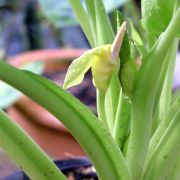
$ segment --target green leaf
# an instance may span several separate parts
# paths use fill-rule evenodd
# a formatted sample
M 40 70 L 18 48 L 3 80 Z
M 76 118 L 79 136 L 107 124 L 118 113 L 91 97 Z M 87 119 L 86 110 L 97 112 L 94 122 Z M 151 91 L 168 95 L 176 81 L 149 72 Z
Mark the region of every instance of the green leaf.
M 12 120 L 0 109 L 0 145 L 7 154 L 20 168 L 32 179 L 45 180 L 54 179 L 65 180 L 65 179 L 64 175 L 63 175 L 52 161 L 42 150 L 33 140 L 30 136 L 26 135 L 28 134 Z
M 145 57 L 145 56 L 147 53 L 147 51 L 143 42 L 139 34 L 133 25 L 132 21 L 129 19 L 128 18 L 128 22 L 130 26 L 129 30 L 130 29 L 129 35 L 131 39 L 134 43 L 141 55 L 141 57 Z
M 155 149 L 155 148 L 163 135 L 163 133 L 164 133 L 171 122 L 176 115 L 177 111 L 180 106 L 180 96 L 177 96 L 171 106 L 167 111 L 166 116 L 165 115 L 163 121 L 162 119 L 158 126 L 151 139 L 150 142 L 147 156 L 146 161 L 149 162 L 150 158 L 151 158 L 153 153 Z
M 29 72 L 21 71 L 3 62 L 0 62 L 0 78 L 4 81 L 12 85 L 16 88 L 20 90 L 45 108 L 61 121 L 65 126 L 72 134 L 78 141 L 84 149 L 89 157 L 92 161 L 96 169 L 100 179 L 106 180 L 115 179 L 131 179 L 131 175 L 125 160 L 121 152 L 118 148 L 112 137 L 108 131 L 92 112 L 84 105 L 81 102 L 58 86 L 51 82 L 39 76 Z M 111 166 L 108 165 L 111 164 Z M 121 171 L 118 170 L 121 169 Z
M 120 92 L 120 83 L 119 79 L 118 74 L 119 67 L 117 66 L 114 71 L 111 79 L 110 84 L 106 92 L 104 108 L 107 118 L 107 123 L 112 134 L 113 134 L 114 128 L 115 120 L 117 109 L 118 103 L 118 99 Z
M 109 19 L 106 13 L 104 5 L 102 1 L 103 0 L 96 0 L 95 3 L 96 20 L 96 28 L 97 34 L 96 45 L 99 46 L 106 44 L 111 44 L 113 42 L 114 36 L 110 23 Z
M 134 61 L 134 60 L 131 59 L 129 60 L 123 64 L 123 65 L 120 72 L 119 76 L 123 92 L 128 96 L 130 97 L 132 96 L 135 85 L 135 83 L 137 75 L 137 67 Z
M 125 140 L 125 139 L 128 135 L 130 126 L 131 112 L 131 110 L 130 99 L 122 93 L 122 91 L 121 90 L 121 94 L 119 98 L 119 102 L 116 116 L 115 123 L 114 131 L 113 136 L 115 139 L 120 149 L 122 149 L 123 148 L 123 144 Z
M 58 27 L 70 26 L 78 24 L 78 23 L 73 13 L 70 5 L 68 2 L 68 0 L 50 0 L 52 1 L 46 0 L 38 0 L 39 3 L 42 11 L 43 13 L 51 23 Z M 103 0 L 107 12 L 110 12 L 119 7 L 123 5 L 127 2 L 130 0 L 123 0 L 119 1 L 115 0 L 108 1 L 110 0 Z M 84 0 L 82 2 L 83 6 L 85 4 Z
M 172 19 L 166 30 L 158 40 L 156 44 L 148 55 L 145 60 L 138 72 L 136 82 L 136 87 L 134 90 L 131 100 L 132 109 L 131 128 L 131 132 L 129 144 L 128 149 L 126 156 L 127 156 L 127 160 L 131 168 L 134 177 L 138 179 L 141 173 L 144 162 L 148 148 L 148 144 L 151 136 L 152 120 L 153 112 L 153 108 L 156 96 L 158 85 L 158 83 L 164 60 L 170 44 L 172 44 L 176 36 L 176 32 L 178 32 L 180 25 L 180 6 L 175 15 Z
M 85 10 L 82 5 L 81 1 L 79 0 L 73 1 L 75 0 L 68 0 L 71 6 L 71 7 L 76 15 L 76 17 L 80 24 L 89 42 L 92 47 L 94 47 L 95 42 L 94 42 L 91 26 L 89 18 Z
M 12 87 L 1 81 L 0 82 L 0 107 L 4 109 L 10 106 L 19 99 L 22 94 L 18 91 Z M 43 71 L 44 67 L 44 63 L 42 61 L 38 61 L 34 63 L 30 63 L 23 66 L 20 68 L 23 69 L 28 70 L 33 72 L 37 74 L 41 74 Z
M 130 47 L 128 35 L 127 31 L 126 31 L 124 36 L 122 44 L 119 55 L 120 59 L 120 68 L 122 67 L 125 62 L 129 60 L 130 54 Z M 115 14 L 114 17 L 116 20 L 116 26 L 113 28 L 117 30 L 114 32 L 118 32 L 117 31 L 124 21 L 125 21 L 123 16 L 120 11 L 117 11 L 113 14 Z
M 64 83 L 63 88 L 67 89 L 67 88 L 80 84 L 83 80 L 85 73 L 89 70 L 92 65 L 93 60 L 94 56 L 92 50 L 85 52 L 83 55 L 78 58 L 74 60 L 73 61 L 71 65 L 69 66 Z
M 150 179 L 154 180 L 158 179 L 159 180 L 163 180 L 166 178 L 167 174 L 171 171 L 173 166 L 175 163 L 177 158 L 177 154 L 179 153 L 180 146 L 179 142 L 180 134 L 180 120 L 179 122 L 180 116 L 180 109 L 178 109 L 168 127 L 166 127 L 166 129 L 157 145 L 154 149 L 153 153 L 147 167 L 145 165 L 145 171 L 143 174 L 143 179 L 146 180 L 150 180 Z
M 166 28 L 171 20 L 172 16 L 173 16 L 173 12 L 175 4 L 175 0 L 142 0 L 141 6 L 142 16 L 142 24 L 144 28 L 150 35 L 158 37 Z
M 165 115 L 166 115 L 168 107 L 171 105 L 172 93 L 174 70 L 176 59 L 176 55 L 178 47 L 179 41 L 177 38 L 171 45 L 171 46 L 164 61 L 163 68 L 161 74 L 159 83 L 158 87 L 158 91 L 157 96 L 160 92 L 161 93 L 159 101 L 159 120 L 162 120 Z M 158 95 L 156 98 L 156 101 L 158 101 Z M 161 81 L 162 79 L 163 83 Z
M 86 52 L 81 56 L 73 61 L 68 70 L 66 76 L 64 84 L 64 88 L 68 88 L 77 85 L 81 83 L 84 77 L 84 76 L 88 69 L 92 68 L 92 73 L 94 86 L 99 89 L 102 90 L 106 90 L 108 87 L 113 71 L 116 62 L 111 59 L 111 55 L 110 51 L 111 45 L 105 45 L 100 47 L 92 49 Z
M 92 34 L 94 42 L 93 46 L 92 48 L 96 47 L 96 44 L 95 44 L 97 36 L 96 21 L 95 5 L 94 0 L 85 0 L 87 11 L 90 23 Z

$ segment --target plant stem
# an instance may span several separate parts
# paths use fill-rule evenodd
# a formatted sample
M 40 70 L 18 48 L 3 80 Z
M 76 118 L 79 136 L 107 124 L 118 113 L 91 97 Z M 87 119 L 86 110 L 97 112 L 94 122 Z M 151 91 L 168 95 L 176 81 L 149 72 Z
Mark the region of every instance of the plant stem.
M 105 110 L 107 121 L 108 126 L 112 135 L 113 135 L 115 121 L 117 110 L 119 98 L 120 90 L 120 82 L 118 76 L 118 67 L 116 67 L 112 77 L 111 80 L 110 84 L 107 90 L 105 100 Z
M 31 179 L 45 180 L 54 179 L 63 180 L 67 179 L 65 177 L 50 159 L 30 137 L 13 121 L 1 110 L 0 111 L 0 144 L 1 146 L 5 151 L 16 163 L 22 170 L 24 170 Z
M 84 105 L 81 102 L 58 86 L 47 80 L 43 78 L 32 73 L 19 70 L 1 61 L 0 64 L 0 78 L 4 81 L 18 89 L 45 108 L 61 121 L 67 128 L 82 146 L 89 157 L 92 161 L 95 167 L 97 172 L 100 179 L 104 180 L 131 179 L 131 175 L 129 169 L 125 160 L 122 154 L 109 132 L 91 111 Z M 121 169 L 121 171 L 118 170 Z
M 97 95 L 97 111 L 99 120 L 109 129 L 108 123 L 107 122 L 105 110 L 105 105 L 104 107 L 105 103 L 105 97 L 106 91 L 101 91 L 97 89 L 96 91 Z
M 117 113 L 115 121 L 114 133 L 114 137 L 120 149 L 121 149 L 126 136 L 127 136 L 130 123 L 130 116 L 131 108 L 129 100 L 130 99 L 126 97 L 121 93 L 119 100 L 118 109 L 117 108 Z

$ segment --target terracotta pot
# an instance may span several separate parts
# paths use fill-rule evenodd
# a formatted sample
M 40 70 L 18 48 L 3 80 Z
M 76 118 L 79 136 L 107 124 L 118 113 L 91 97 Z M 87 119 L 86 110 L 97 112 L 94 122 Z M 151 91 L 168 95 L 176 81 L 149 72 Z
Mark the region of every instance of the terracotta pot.
M 72 136 L 62 124 L 53 116 L 47 111 L 43 108 L 28 98 L 23 96 L 11 107 L 7 109 L 8 114 L 20 125 L 24 128 L 27 132 L 45 151 L 47 153 L 52 157 L 56 159 L 63 159 L 69 157 L 76 156 L 80 156 L 85 155 L 79 144 L 75 140 Z M 69 50 L 65 49 L 64 50 L 60 49 L 61 50 L 45 50 L 29 52 L 15 57 L 10 59 L 10 63 L 16 66 L 18 66 L 31 61 L 35 61 L 40 59 L 46 62 L 45 67 L 45 71 L 48 72 L 55 71 L 60 68 L 61 69 L 67 68 L 68 63 L 63 61 L 65 59 L 73 59 L 78 57 L 85 51 L 82 49 L 76 49 L 78 50 L 73 49 Z

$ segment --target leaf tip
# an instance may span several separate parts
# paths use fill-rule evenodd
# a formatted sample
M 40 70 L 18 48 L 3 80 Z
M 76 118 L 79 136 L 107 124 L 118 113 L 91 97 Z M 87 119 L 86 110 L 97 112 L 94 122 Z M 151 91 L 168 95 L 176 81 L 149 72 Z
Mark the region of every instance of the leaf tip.
M 123 40 L 126 29 L 126 21 L 124 21 L 119 29 L 119 30 L 115 38 L 111 47 L 111 56 L 113 60 L 116 60 L 119 54 L 119 53 Z

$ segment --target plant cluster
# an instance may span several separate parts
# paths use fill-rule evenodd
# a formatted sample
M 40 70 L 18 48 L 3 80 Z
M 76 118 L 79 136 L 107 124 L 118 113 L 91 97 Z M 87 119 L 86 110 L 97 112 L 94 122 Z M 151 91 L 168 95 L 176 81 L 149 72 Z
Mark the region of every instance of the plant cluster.
M 138 33 L 129 19 L 125 20 L 121 13 L 117 10 L 114 14 L 114 23 L 110 23 L 103 4 L 102 0 L 85 0 L 86 9 L 82 4 L 80 0 L 68 0 L 92 48 L 84 53 L 81 57 L 73 61 L 68 70 L 64 85 L 65 89 L 80 83 L 88 69 L 92 70 L 93 82 L 97 92 L 97 116 L 87 107 L 66 91 L 48 80 L 40 76 L 27 71 L 17 69 L 4 62 L 0 61 L 0 79 L 18 89 L 35 101 L 44 107 L 61 121 L 77 140 L 84 149 L 87 155 L 91 160 L 100 179 L 105 180 L 161 180 L 165 179 L 176 180 L 180 179 L 180 145 L 179 141 L 180 137 L 180 95 L 172 96 L 172 83 L 173 73 L 176 56 L 180 35 L 180 0 L 141 0 L 142 17 L 141 21 L 144 33 L 143 37 Z M 23 131 L 2 111 L 0 111 L 0 145 L 32 179 L 65 179 L 64 175 L 59 171 L 51 161 Z

